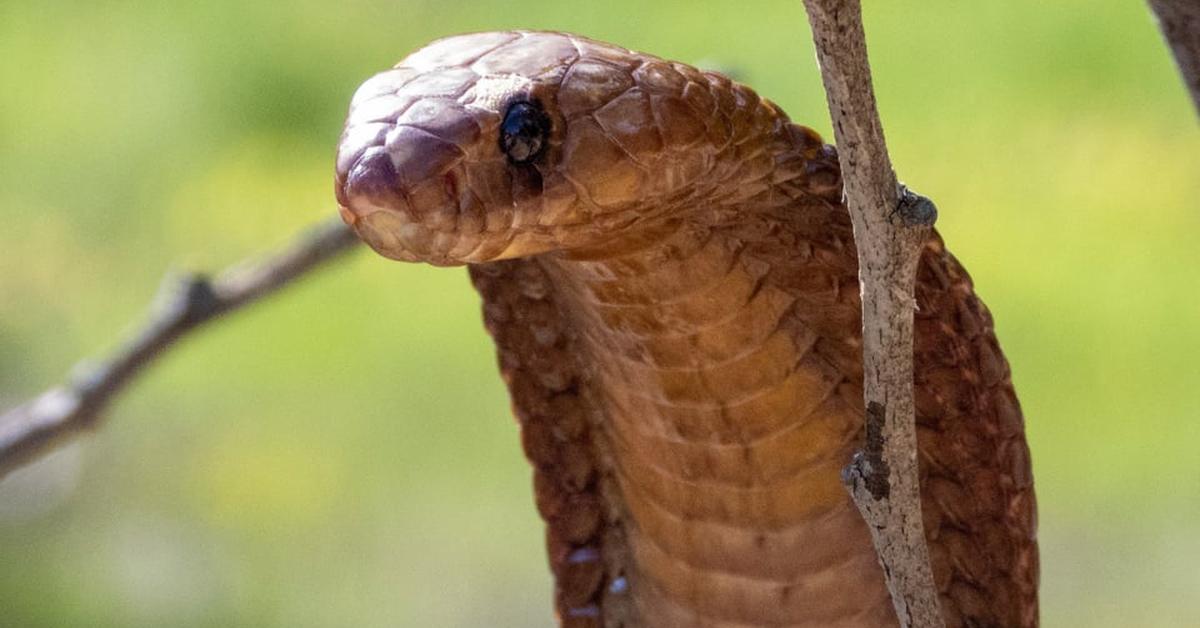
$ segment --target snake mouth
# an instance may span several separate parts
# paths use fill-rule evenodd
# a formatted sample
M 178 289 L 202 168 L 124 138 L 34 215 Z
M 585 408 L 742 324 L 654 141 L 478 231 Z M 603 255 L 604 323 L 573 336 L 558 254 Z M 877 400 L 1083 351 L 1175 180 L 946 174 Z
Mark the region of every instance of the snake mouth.
M 340 207 L 342 217 L 355 231 L 362 240 L 378 253 L 392 259 L 409 262 L 421 262 L 439 266 L 454 266 L 464 264 L 468 262 L 453 254 L 463 240 L 458 234 L 434 231 L 418 222 L 409 219 L 401 213 L 386 211 L 377 211 L 361 216 L 344 207 Z

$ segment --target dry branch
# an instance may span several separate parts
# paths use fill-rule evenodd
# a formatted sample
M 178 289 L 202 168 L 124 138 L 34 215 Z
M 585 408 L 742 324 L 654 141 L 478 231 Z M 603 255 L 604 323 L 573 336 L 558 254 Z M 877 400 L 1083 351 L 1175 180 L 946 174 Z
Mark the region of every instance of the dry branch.
M 107 359 L 77 363 L 69 380 L 0 415 L 0 479 L 16 468 L 49 452 L 68 437 L 96 425 L 105 407 L 140 371 L 159 357 L 177 341 L 206 322 L 247 305 L 279 289 L 352 247 L 358 240 L 340 219 L 332 219 L 300 235 L 284 250 L 265 259 L 240 263 L 221 272 L 213 279 L 201 274 L 168 275 L 152 307 L 147 322 Z
M 1165 39 L 1172 50 L 1179 70 L 1191 96 L 1198 113 L 1200 113 L 1200 0 L 1149 0 L 1149 5 L 1157 16 L 1160 29 Z
M 920 252 L 937 214 L 932 202 L 908 191 L 898 183 L 888 155 L 872 86 L 859 0 L 805 0 L 834 128 L 847 203 L 852 218 L 859 259 L 863 309 L 864 380 L 866 443 L 843 473 L 848 489 L 869 526 L 899 620 L 902 627 L 939 627 L 943 625 L 923 531 L 918 472 L 913 393 L 913 324 L 915 274 Z

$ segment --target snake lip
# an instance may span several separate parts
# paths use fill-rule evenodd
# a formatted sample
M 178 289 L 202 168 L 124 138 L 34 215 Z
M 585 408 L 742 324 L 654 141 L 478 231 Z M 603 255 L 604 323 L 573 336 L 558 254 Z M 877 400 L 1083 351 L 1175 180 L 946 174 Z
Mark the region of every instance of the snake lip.
M 439 231 L 411 218 L 404 213 L 382 209 L 361 213 L 342 207 L 342 215 L 353 228 L 362 240 L 383 256 L 401 261 L 426 263 L 437 266 L 455 266 L 467 263 L 462 252 L 465 247 L 474 249 L 474 244 L 455 231 Z

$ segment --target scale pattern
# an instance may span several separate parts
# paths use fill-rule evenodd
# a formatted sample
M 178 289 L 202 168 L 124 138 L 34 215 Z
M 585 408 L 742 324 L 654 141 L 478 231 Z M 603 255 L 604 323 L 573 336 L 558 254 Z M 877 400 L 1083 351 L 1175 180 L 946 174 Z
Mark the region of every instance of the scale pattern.
M 843 203 L 836 151 L 749 88 L 718 74 L 562 33 L 506 32 L 458 36 L 434 43 L 366 83 L 356 94 L 339 148 L 336 187 L 343 215 L 366 242 L 386 257 L 439 264 L 469 264 L 533 469 L 538 510 L 544 519 L 560 624 L 569 627 L 881 626 L 896 623 L 865 525 L 839 482 L 839 472 L 862 435 L 861 309 L 852 229 Z M 1038 561 L 1034 493 L 1021 413 L 988 311 L 975 295 L 970 279 L 935 233 L 925 245 L 916 286 L 915 378 L 923 509 L 935 576 L 948 626 L 1036 626 Z M 545 150 L 532 164 L 511 164 L 498 147 L 497 132 L 508 103 L 535 100 L 553 122 Z

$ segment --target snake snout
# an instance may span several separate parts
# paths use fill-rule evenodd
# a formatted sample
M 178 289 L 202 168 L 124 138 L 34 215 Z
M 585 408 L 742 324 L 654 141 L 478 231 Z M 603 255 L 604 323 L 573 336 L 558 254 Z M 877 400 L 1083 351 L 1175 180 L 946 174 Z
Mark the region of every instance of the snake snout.
M 394 163 L 387 153 L 380 150 L 365 152 L 346 174 L 345 179 L 337 191 L 340 204 L 349 211 L 350 215 L 347 219 L 352 225 L 358 218 L 378 210 L 403 211 L 407 213 L 408 207 L 405 195 L 398 185 L 398 177 Z
M 383 255 L 400 260 L 450 263 L 449 254 L 460 242 L 458 175 L 465 154 L 460 145 L 464 139 L 450 129 L 401 123 L 382 128 L 359 139 L 349 129 L 341 142 L 337 182 L 337 194 L 343 217 L 369 245 Z

